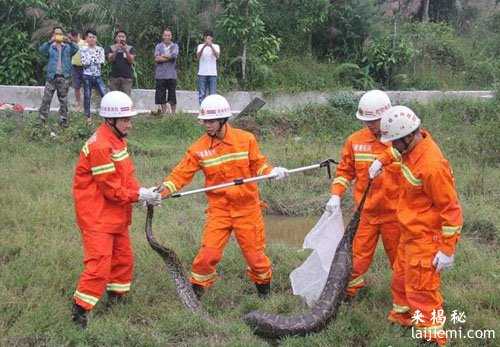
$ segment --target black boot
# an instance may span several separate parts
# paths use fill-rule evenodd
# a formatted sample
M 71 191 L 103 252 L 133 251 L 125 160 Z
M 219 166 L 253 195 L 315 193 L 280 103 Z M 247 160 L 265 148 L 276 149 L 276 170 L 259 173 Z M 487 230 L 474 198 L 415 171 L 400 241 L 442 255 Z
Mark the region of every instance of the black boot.
M 270 283 L 266 283 L 268 284 L 256 284 L 256 286 L 259 298 L 264 299 L 265 299 L 269 298 L 270 294 Z
M 198 299 L 199 301 L 205 292 L 205 288 L 203 286 L 196 284 L 193 283 L 192 286 L 192 288 L 195 294 Z
M 121 295 L 111 291 L 108 291 L 107 294 L 108 297 L 106 305 L 109 308 L 115 305 L 123 303 L 125 300 L 125 295 Z
M 72 314 L 72 319 L 74 323 L 82 329 L 86 329 L 88 321 L 87 312 L 85 309 L 75 303 L 73 303 Z

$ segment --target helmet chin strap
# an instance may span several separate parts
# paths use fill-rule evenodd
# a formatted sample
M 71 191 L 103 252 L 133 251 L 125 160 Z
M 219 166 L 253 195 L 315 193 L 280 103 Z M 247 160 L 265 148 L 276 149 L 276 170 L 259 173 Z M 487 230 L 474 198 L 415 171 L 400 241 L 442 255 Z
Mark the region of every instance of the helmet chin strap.
M 121 138 L 125 138 L 127 135 L 127 134 L 120 131 L 116 126 L 117 118 L 107 118 L 106 120 L 108 124 L 112 127 L 120 139 Z

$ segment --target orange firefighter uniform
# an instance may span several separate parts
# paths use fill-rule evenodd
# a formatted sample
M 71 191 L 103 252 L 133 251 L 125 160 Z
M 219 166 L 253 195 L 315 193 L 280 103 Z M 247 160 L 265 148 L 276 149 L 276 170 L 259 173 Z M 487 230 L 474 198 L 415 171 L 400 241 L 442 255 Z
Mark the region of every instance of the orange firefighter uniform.
M 362 213 L 360 223 L 353 242 L 353 269 L 347 291 L 348 296 L 354 296 L 359 289 L 365 286 L 364 274 L 368 271 L 374 255 L 379 237 L 381 235 L 384 247 L 392 268 L 400 235 L 400 230 L 396 215 L 396 207 L 399 190 L 399 165 L 393 164 L 385 168 L 379 180 L 373 182 Z M 331 194 L 342 197 L 348 187 L 350 181 L 355 180 L 353 195 L 357 206 L 367 186 L 369 178 L 368 169 L 373 161 L 388 148 L 388 145 L 379 141 L 367 127 L 352 134 L 347 140 L 342 150 L 341 161 L 336 170 L 336 176 L 331 185 Z
M 453 255 L 459 238 L 463 222 L 462 212 L 455 187 L 453 174 L 448 162 L 427 131 L 421 130 L 423 140 L 407 153 L 402 156 L 393 147 L 378 158 L 385 165 L 397 161 L 401 162 L 402 187 L 398 202 L 397 216 L 402 229 L 392 280 L 393 307 L 388 318 L 392 322 L 407 326 L 414 324 L 426 338 L 430 338 L 442 346 L 446 341 L 443 328 L 444 323 L 434 318 L 442 311 L 443 299 L 440 292 L 440 276 L 433 265 L 433 260 L 438 250 L 449 256 Z M 421 319 L 411 321 L 418 315 Z
M 213 284 L 217 277 L 216 266 L 221 259 L 232 230 L 236 238 L 248 265 L 247 274 L 255 284 L 266 284 L 270 282 L 272 273 L 270 261 L 264 252 L 265 246 L 265 233 L 259 194 L 257 185 L 253 183 L 207 192 L 208 206 L 201 247 L 192 264 L 191 282 L 207 288 Z M 269 174 L 273 168 L 267 164 L 266 157 L 261 154 L 256 139 L 252 134 L 242 130 L 233 128 L 226 123 L 226 131 L 223 140 L 205 134 L 190 147 L 182 160 L 164 180 L 165 189 L 161 194 L 165 196 L 176 192 L 191 181 L 194 175 L 198 170 L 202 170 L 205 176 L 205 186 L 210 186 L 230 182 L 236 179 Z
M 127 140 L 117 137 L 108 124 L 102 124 L 85 144 L 81 151 L 74 178 L 73 189 L 77 223 L 81 231 L 84 253 L 84 269 L 81 275 L 73 298 L 77 304 L 87 310 L 91 310 L 106 290 L 120 295 L 129 291 L 131 283 L 134 261 L 130 243 L 128 230 L 131 222 L 132 204 L 138 201 L 139 184 L 135 176 L 134 166 L 127 150 Z

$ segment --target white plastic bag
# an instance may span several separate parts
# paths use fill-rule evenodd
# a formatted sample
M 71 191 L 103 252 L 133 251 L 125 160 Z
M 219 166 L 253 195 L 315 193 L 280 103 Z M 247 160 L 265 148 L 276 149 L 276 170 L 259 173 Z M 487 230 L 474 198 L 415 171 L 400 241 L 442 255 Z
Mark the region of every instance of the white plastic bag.
M 344 226 L 341 212 L 332 214 L 325 212 L 317 223 L 304 239 L 303 248 L 314 250 L 301 266 L 291 272 L 290 277 L 292 287 L 294 295 L 301 295 L 306 301 L 308 306 L 312 306 L 319 297 L 326 283 L 327 277 L 338 245 L 344 234 Z

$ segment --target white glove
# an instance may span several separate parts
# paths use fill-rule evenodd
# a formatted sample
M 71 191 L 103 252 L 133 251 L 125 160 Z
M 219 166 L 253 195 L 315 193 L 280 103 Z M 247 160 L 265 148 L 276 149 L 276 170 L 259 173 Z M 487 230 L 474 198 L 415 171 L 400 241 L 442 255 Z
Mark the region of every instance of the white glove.
M 454 255 L 448 256 L 442 252 L 438 251 L 433 261 L 433 264 L 436 268 L 436 272 L 440 272 L 445 269 L 450 268 L 453 266 L 454 260 Z
M 153 187 L 147 188 L 141 187 L 139 190 L 139 201 L 144 203 L 154 205 L 152 206 L 157 206 L 161 204 L 161 195 L 160 193 L 156 191 L 157 187 Z
M 339 196 L 337 195 L 332 195 L 326 205 L 326 211 L 331 214 L 335 214 L 340 212 L 340 204 L 341 200 Z
M 383 166 L 382 162 L 378 161 L 380 160 L 375 160 L 371 165 L 368 170 L 370 179 L 374 179 L 376 177 L 382 172 Z
M 287 169 L 283 167 L 274 167 L 271 172 L 270 174 L 273 175 L 275 175 L 275 179 L 279 180 L 285 178 L 289 176 L 288 169 Z

